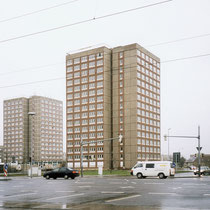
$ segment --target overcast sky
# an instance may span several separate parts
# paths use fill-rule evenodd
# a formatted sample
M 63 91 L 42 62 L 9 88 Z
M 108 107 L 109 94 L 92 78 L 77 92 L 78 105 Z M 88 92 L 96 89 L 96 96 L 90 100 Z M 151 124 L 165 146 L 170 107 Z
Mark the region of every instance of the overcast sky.
M 64 117 L 65 115 L 65 59 L 66 53 L 85 47 L 105 44 L 110 47 L 134 43 L 138 43 L 160 58 L 162 62 L 161 67 L 161 128 L 162 154 L 168 154 L 168 144 L 164 140 L 163 136 L 171 128 L 170 135 L 197 135 L 198 124 L 201 126 L 201 144 L 203 153 L 210 153 L 210 56 L 199 56 L 210 54 L 210 0 L 175 0 L 125 13 L 101 19 L 96 18 L 106 15 L 159 2 L 162 0 L 78 0 L 71 3 L 67 0 L 38 0 L 34 1 L 22 0 L 0 0 L 0 119 L 0 144 L 3 144 L 3 100 L 20 97 L 29 97 L 33 95 L 39 95 L 53 98 L 64 101 Z M 180 152 L 186 157 L 196 152 L 197 139 L 180 139 L 170 138 L 170 152 Z M 9 39 L 86 20 L 95 19 L 95 20 L 36 35 L 5 41 Z M 21 84 L 52 79 L 60 77 L 60 79 L 31 84 L 19 85 Z M 57 5 L 67 3 L 51 9 L 35 13 L 33 12 Z M 196 56 L 197 58 L 165 62 L 164 61 Z M 159 45 L 157 44 L 181 39 L 185 40 Z M 197 38 L 185 39 L 198 36 Z

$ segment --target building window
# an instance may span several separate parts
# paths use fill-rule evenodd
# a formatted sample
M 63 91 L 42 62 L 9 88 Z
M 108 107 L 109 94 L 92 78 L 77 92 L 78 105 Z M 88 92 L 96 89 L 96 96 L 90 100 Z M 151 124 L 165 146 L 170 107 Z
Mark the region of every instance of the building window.
M 68 59 L 70 60 L 67 60 L 67 65 L 72 65 L 73 63 L 72 59 Z
M 75 58 L 74 60 L 74 64 L 80 63 L 80 58 Z
M 97 66 L 99 66 L 103 65 L 103 60 L 98 60 L 97 62 Z
M 89 63 L 89 68 L 94 67 L 95 67 L 95 61 Z
M 87 56 L 85 56 L 81 58 L 81 62 L 87 62 Z
M 90 69 L 89 71 L 89 75 L 94 74 L 95 74 L 95 69 Z
M 95 55 L 89 55 L 89 60 L 95 60 Z

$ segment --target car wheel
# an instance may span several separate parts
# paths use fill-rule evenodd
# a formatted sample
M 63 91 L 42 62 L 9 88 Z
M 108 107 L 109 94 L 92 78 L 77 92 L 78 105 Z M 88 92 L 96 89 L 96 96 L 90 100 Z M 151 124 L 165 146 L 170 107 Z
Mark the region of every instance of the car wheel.
M 137 173 L 137 177 L 138 179 L 142 179 L 143 177 L 142 173 Z
M 163 173 L 161 173 L 158 175 L 160 179 L 164 179 L 165 177 Z
M 46 175 L 46 179 L 50 179 L 50 176 L 48 175 Z
M 66 175 L 65 174 L 64 179 L 68 179 L 69 177 L 70 176 Z
M 75 179 L 74 175 L 72 178 L 71 176 L 71 179 Z

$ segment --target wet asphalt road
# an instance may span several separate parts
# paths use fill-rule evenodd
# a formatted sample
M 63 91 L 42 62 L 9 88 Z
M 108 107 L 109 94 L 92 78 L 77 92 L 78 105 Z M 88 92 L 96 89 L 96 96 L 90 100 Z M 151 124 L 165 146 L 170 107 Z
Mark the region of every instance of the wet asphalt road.
M 112 210 L 121 209 L 125 210 L 132 209 L 168 209 L 172 210 L 177 209 L 210 209 L 210 177 L 192 178 L 170 178 L 162 180 L 155 178 L 137 179 L 134 177 L 89 177 L 91 176 L 82 178 L 80 177 L 74 180 L 54 179 L 47 180 L 43 178 L 14 177 L 9 181 L 0 181 L 0 210 L 9 208 L 16 209 L 68 209 L 99 210 L 111 209 Z

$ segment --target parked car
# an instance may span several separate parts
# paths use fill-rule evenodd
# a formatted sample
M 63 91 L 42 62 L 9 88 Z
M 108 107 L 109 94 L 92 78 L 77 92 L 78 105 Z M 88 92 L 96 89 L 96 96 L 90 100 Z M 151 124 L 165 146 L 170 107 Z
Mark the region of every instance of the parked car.
M 138 162 L 131 170 L 131 175 L 134 175 L 138 177 L 136 178 L 146 178 L 147 176 L 154 177 L 158 176 L 161 179 L 167 178 L 169 176 L 174 176 L 175 174 L 175 167 L 173 163 L 169 161 L 145 161 L 143 162 Z
M 201 166 L 200 169 L 200 174 L 202 175 L 206 175 L 210 174 L 210 168 L 207 166 Z M 198 167 L 195 171 L 194 169 L 194 175 L 198 175 L 199 171 L 198 172 Z
M 62 168 L 57 168 L 51 171 L 49 171 L 45 173 L 44 173 L 43 177 L 45 177 L 47 179 L 53 178 L 54 179 L 59 178 L 63 178 L 67 179 L 69 178 L 74 179 L 74 178 L 79 176 L 79 171 L 77 170 L 75 170 L 71 168 L 61 167 Z

